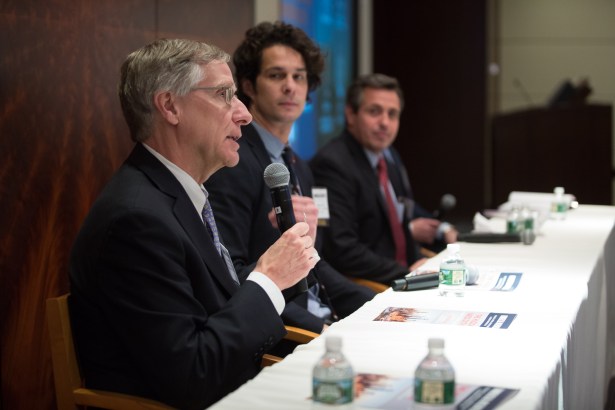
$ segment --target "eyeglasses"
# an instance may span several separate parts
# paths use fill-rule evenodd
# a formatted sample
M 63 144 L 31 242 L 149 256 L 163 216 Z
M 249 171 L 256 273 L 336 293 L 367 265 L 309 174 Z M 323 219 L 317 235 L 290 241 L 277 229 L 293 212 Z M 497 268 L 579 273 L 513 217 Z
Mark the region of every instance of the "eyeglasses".
M 220 96 L 224 95 L 225 103 L 230 106 L 232 102 L 232 100 L 236 93 L 236 88 L 233 86 L 212 86 L 210 87 L 196 87 L 191 89 L 191 91 L 202 90 L 207 90 L 205 91 L 213 90 L 217 90 L 216 95 L 220 95 Z

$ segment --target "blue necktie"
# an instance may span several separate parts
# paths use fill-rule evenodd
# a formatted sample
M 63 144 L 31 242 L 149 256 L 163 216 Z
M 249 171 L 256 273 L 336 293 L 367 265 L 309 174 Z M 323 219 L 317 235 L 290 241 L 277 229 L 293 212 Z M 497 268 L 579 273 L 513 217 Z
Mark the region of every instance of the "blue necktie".
M 219 236 L 212 209 L 208 200 L 206 200 L 202 213 L 203 219 L 206 223 L 206 226 L 209 233 L 219 254 L 221 255 L 221 245 L 219 240 Z
M 291 147 L 286 145 L 282 152 L 282 158 L 289 171 L 290 177 L 290 186 L 292 193 L 298 195 L 302 195 L 301 189 L 297 175 L 295 171 L 294 166 L 295 161 L 294 154 Z
M 203 220 L 210 235 L 218 252 L 222 257 L 233 280 L 239 285 L 238 277 L 231 259 L 227 249 L 220 243 L 219 236 L 212 209 L 208 200 L 206 200 L 202 213 Z

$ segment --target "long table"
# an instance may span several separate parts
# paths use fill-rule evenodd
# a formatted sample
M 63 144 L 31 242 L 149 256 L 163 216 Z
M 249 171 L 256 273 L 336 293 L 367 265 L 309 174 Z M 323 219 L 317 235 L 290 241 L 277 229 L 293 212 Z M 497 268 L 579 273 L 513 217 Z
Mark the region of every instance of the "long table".
M 615 207 L 582 205 L 569 213 L 565 221 L 547 220 L 532 246 L 519 243 L 485 244 L 461 243 L 461 253 L 467 263 L 479 267 L 481 281 L 500 272 L 522 273 L 521 280 L 514 291 L 493 291 L 485 289 L 468 289 L 462 298 L 440 296 L 437 289 L 409 292 L 395 292 L 390 289 L 378 295 L 350 316 L 334 324 L 320 337 L 298 348 L 281 362 L 265 369 L 256 377 L 214 405 L 211 409 L 311 409 L 311 380 L 312 368 L 324 351 L 324 335 L 333 334 L 343 337 L 343 350 L 357 373 L 384 374 L 396 377 L 413 377 L 415 368 L 427 352 L 427 342 L 430 337 L 445 338 L 445 353 L 455 368 L 457 383 L 517 389 L 517 393 L 498 407 L 502 409 L 603 409 L 608 381 L 615 371 Z M 373 321 L 387 307 L 409 307 L 425 312 L 497 312 L 517 315 L 507 329 L 454 324 L 436 324 L 420 320 L 408 322 Z M 437 267 L 443 254 L 428 260 L 427 266 Z

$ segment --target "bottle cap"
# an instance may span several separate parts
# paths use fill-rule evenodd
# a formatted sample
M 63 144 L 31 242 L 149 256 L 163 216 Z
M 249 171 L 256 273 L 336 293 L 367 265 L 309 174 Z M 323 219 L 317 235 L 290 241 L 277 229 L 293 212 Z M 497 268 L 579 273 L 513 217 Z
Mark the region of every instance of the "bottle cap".
M 460 250 L 460 245 L 457 243 L 452 243 L 447 245 L 447 250 L 450 252 L 459 252 Z
M 342 338 L 339 336 L 330 335 L 332 336 L 327 336 L 325 343 L 326 349 L 329 351 L 341 351 L 342 343 Z
M 560 194 L 563 195 L 565 191 L 563 187 L 555 187 L 554 189 L 554 193 L 556 194 Z
M 430 349 L 433 348 L 438 348 L 443 349 L 444 347 L 444 339 L 440 338 L 429 338 L 428 341 L 428 346 Z

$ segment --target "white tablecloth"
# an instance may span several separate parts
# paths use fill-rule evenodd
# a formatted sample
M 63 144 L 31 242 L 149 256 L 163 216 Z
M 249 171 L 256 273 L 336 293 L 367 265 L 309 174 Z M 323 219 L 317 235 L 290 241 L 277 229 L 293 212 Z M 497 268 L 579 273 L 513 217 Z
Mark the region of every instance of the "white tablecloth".
M 427 351 L 427 340 L 431 337 L 444 337 L 446 345 L 445 353 L 455 368 L 457 383 L 520 389 L 517 394 L 501 405 L 501 409 L 602 409 L 609 377 L 615 373 L 615 272 L 615 207 L 584 205 L 570 212 L 564 221 L 547 221 L 533 245 L 461 243 L 461 252 L 466 262 L 477 266 L 483 277 L 492 272 L 522 272 L 523 276 L 518 288 L 511 292 L 468 290 L 463 298 L 441 297 L 436 289 L 411 292 L 394 292 L 390 289 L 378 295 L 349 317 L 331 326 L 325 334 L 337 334 L 343 337 L 343 350 L 357 373 L 374 373 L 413 378 L 414 370 Z M 265 369 L 255 378 L 216 404 L 212 409 L 311 409 L 311 369 L 324 351 L 324 338 L 320 337 L 300 347 L 280 363 Z M 435 310 L 514 313 L 518 315 L 508 329 L 487 328 L 410 322 L 404 323 L 373 321 L 386 308 L 392 306 Z M 437 268 L 441 254 L 427 262 Z

